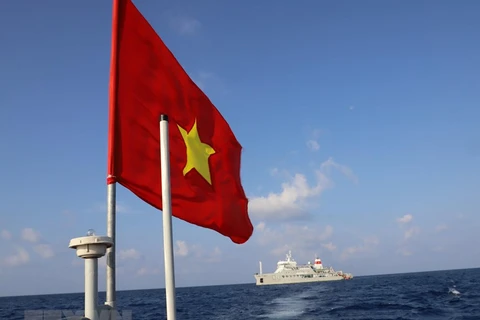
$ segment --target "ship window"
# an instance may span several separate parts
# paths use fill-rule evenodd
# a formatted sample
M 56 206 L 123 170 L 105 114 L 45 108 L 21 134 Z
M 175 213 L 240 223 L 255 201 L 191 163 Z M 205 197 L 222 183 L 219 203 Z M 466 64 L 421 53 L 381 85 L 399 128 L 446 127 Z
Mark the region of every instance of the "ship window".
M 263 278 L 260 278 L 260 283 L 263 283 Z

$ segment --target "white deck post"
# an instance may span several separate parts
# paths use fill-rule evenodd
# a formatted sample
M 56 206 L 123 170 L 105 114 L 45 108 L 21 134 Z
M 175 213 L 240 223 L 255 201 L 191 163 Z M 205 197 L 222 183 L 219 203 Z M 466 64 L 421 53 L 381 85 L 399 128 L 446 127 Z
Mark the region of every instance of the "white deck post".
M 90 320 L 98 320 L 98 313 L 99 309 L 98 304 L 98 259 L 106 254 L 106 249 L 112 246 L 113 242 L 110 237 L 100 236 L 96 236 L 92 229 L 88 231 L 87 236 L 71 239 L 69 247 L 76 250 L 77 256 L 85 260 L 85 317 Z

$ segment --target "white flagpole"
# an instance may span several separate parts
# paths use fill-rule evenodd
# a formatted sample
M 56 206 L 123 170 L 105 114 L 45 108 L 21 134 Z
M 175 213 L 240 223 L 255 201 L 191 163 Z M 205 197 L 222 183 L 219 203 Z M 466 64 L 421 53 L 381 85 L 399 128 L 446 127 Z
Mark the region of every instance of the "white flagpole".
M 116 306 L 116 183 L 111 183 L 107 185 L 107 236 L 110 237 L 113 244 L 106 252 L 106 258 L 107 262 L 106 271 L 106 300 L 104 304 L 115 310 Z M 113 0 L 112 11 L 112 40 L 111 63 L 111 73 L 110 75 L 114 81 L 111 80 L 110 85 L 110 99 L 109 103 L 111 112 L 114 112 L 117 102 L 117 91 L 118 89 L 116 81 L 118 80 L 118 63 L 117 58 L 119 25 L 120 0 Z M 112 121 L 113 114 L 109 114 L 109 126 L 113 124 Z M 113 177 L 109 174 L 108 179 Z
M 167 316 L 167 320 L 176 320 L 176 306 L 174 264 L 173 246 L 172 223 L 171 185 L 170 176 L 170 156 L 169 143 L 168 120 L 168 116 L 163 114 L 160 117 L 160 153 L 161 165 L 162 203 L 163 225 L 164 251 L 165 277 L 166 306 Z
M 107 261 L 106 274 L 106 300 L 105 305 L 107 305 L 114 309 L 116 308 L 116 258 L 115 260 L 116 251 L 115 247 L 116 243 L 116 183 L 112 183 L 107 185 L 107 236 L 111 238 L 113 245 L 107 249 L 106 256 Z

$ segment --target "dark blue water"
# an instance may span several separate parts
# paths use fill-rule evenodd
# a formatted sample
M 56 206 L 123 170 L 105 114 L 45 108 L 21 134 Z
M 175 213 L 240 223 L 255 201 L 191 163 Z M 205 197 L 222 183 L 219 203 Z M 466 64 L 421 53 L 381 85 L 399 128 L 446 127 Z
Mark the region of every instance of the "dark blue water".
M 258 287 L 252 284 L 186 288 L 177 288 L 177 320 L 198 319 L 346 319 L 352 320 L 397 319 L 432 319 L 436 320 L 449 319 L 480 320 L 480 269 L 462 270 L 361 277 L 348 281 Z M 50 295 L 0 298 L 0 319 L 17 320 L 24 319 L 25 310 L 40 309 L 59 309 L 76 310 L 83 309 L 83 294 L 64 294 L 60 295 Z M 158 319 L 165 319 L 165 301 L 164 290 L 118 291 L 119 310 L 131 310 L 133 319 L 143 320 Z M 461 295 L 451 294 L 448 289 L 455 287 Z M 100 293 L 100 301 L 104 301 L 106 294 Z

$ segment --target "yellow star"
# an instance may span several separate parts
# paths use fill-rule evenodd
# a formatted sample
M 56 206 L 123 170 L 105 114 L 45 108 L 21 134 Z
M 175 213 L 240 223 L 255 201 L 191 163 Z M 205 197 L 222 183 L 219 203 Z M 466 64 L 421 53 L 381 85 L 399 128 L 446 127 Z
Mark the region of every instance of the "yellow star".
M 183 171 L 184 176 L 193 169 L 195 168 L 198 173 L 211 185 L 211 178 L 209 164 L 208 160 L 210 156 L 215 153 L 215 150 L 210 146 L 206 144 L 201 141 L 198 133 L 196 119 L 190 132 L 188 132 L 184 129 L 178 125 L 177 125 L 184 140 L 186 147 L 187 157 L 187 161 Z

